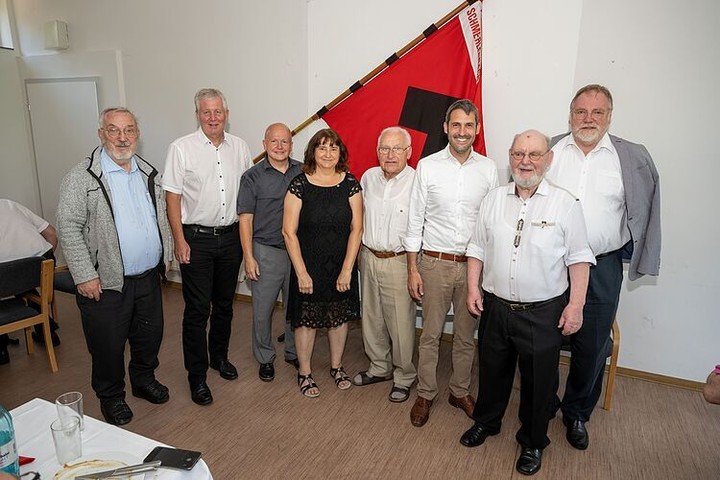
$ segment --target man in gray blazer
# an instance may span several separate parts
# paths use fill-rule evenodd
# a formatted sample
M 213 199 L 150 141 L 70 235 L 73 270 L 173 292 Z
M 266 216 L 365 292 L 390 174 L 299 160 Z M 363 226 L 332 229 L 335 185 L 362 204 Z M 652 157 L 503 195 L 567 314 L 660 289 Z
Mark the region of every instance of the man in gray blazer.
M 589 436 L 585 426 L 600 396 L 606 356 L 610 343 L 610 332 L 617 308 L 623 276 L 622 260 L 630 258 L 629 279 L 634 280 L 644 275 L 658 275 L 661 245 L 659 176 L 650 154 L 645 147 L 608 134 L 612 114 L 613 102 L 611 92 L 604 86 L 592 84 L 580 89 L 571 101 L 569 123 L 572 133 L 553 138 L 554 163 L 547 175 L 549 180 L 573 193 L 582 203 L 587 225 L 589 242 L 598 263 L 590 269 L 590 278 L 585 306 L 583 327 L 571 337 L 571 364 L 564 396 L 560 406 L 567 431 L 566 438 L 573 447 L 582 450 L 589 446 Z

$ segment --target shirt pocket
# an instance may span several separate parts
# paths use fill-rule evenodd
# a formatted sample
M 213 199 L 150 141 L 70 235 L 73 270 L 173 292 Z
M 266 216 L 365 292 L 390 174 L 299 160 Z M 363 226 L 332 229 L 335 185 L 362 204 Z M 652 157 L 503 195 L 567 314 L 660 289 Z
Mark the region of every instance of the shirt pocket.
M 610 170 L 600 170 L 598 173 L 596 183 L 596 190 L 601 194 L 608 197 L 621 196 L 624 190 L 621 173 Z

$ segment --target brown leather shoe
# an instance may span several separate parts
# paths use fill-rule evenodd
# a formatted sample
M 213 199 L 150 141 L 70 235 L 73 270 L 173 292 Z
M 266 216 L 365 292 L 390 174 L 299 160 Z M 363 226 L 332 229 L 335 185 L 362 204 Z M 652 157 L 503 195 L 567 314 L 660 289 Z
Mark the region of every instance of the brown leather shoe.
M 418 396 L 411 410 L 410 415 L 411 422 L 413 426 L 418 427 L 422 427 L 427 421 L 429 417 L 429 412 L 434 400 L 428 400 L 422 397 Z
M 464 397 L 456 397 L 451 394 L 450 393 L 448 401 L 451 406 L 458 408 L 464 411 L 469 418 L 473 419 L 473 413 L 475 406 L 475 399 L 469 394 Z

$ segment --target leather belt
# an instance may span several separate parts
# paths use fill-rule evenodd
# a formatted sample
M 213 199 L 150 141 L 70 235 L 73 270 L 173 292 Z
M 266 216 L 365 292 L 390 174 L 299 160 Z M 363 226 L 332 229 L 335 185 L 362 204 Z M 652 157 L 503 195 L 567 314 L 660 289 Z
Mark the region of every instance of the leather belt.
M 155 267 L 147 270 L 139 274 L 133 275 L 126 275 L 125 278 L 128 279 L 134 280 L 141 279 L 149 275 L 154 272 L 158 272 L 157 267 Z
M 596 260 L 599 259 L 604 258 L 609 256 L 614 255 L 618 253 L 620 249 L 612 251 L 603 253 L 596 256 Z
M 383 259 L 392 258 L 398 256 L 405 255 L 406 251 L 397 252 L 387 251 L 380 251 L 374 250 L 366 246 L 364 247 L 368 250 L 369 250 L 372 254 L 378 258 Z
M 498 301 L 498 302 L 507 307 L 512 311 L 525 311 L 529 310 L 546 305 L 557 300 L 559 297 L 554 298 L 542 301 L 534 302 L 509 302 L 489 292 L 483 291 L 483 294 L 486 298 Z
M 441 260 L 448 260 L 456 262 L 463 263 L 467 262 L 467 255 L 460 255 L 450 254 L 442 252 L 423 250 L 423 254 L 432 257 L 437 258 Z
M 200 225 L 190 224 L 182 226 L 196 233 L 199 233 L 217 236 L 237 231 L 238 229 L 238 222 L 236 222 L 231 225 L 216 227 L 209 227 Z

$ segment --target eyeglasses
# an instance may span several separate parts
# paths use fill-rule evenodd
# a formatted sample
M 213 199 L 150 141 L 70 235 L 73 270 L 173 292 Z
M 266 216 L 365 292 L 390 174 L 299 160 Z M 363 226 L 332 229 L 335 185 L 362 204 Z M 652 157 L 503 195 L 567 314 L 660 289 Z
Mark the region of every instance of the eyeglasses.
M 518 151 L 514 151 L 510 152 L 511 159 L 518 161 L 522 161 L 527 155 L 531 161 L 537 161 L 549 152 L 551 150 L 548 150 L 544 152 L 531 152 L 527 153 Z
M 592 119 L 597 120 L 602 119 L 609 112 L 603 109 L 593 109 L 590 113 L 585 109 L 575 109 L 571 112 L 574 117 L 579 118 L 585 118 L 589 113 Z
M 523 219 L 519 219 L 516 228 L 516 233 L 514 239 L 513 244 L 515 248 L 519 247 L 520 243 L 522 230 L 524 225 L 524 221 Z
M 383 155 L 387 155 L 392 151 L 395 155 L 399 155 L 406 151 L 406 150 L 411 147 L 407 146 L 408 147 L 378 147 L 377 151 Z
M 126 127 L 122 129 L 112 125 L 101 129 L 101 130 L 105 131 L 110 138 L 116 138 L 120 135 L 121 131 L 126 137 L 133 138 L 138 136 L 138 131 L 137 127 Z

